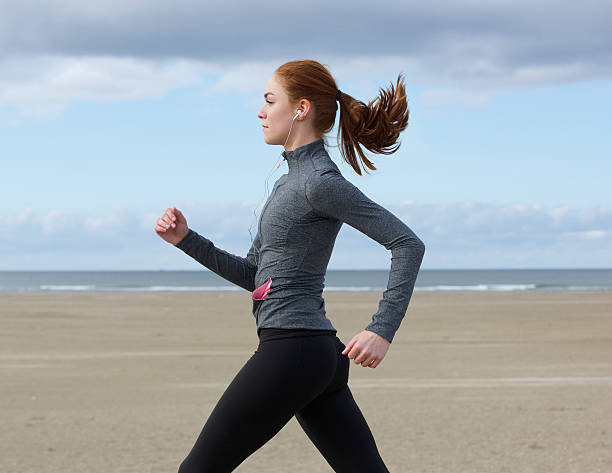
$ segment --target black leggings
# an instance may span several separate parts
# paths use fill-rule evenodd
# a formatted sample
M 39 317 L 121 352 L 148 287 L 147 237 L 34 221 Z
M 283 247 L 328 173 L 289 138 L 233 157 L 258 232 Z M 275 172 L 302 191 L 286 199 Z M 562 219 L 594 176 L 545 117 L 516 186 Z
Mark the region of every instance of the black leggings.
M 260 329 L 257 349 L 235 376 L 212 411 L 188 456 L 180 464 L 179 473 L 220 473 L 231 472 L 249 456 L 279 432 L 294 415 L 307 435 L 335 472 L 366 473 L 389 473 L 379 453 L 370 429 L 347 384 L 350 364 L 349 358 L 341 353 L 345 346 L 332 331 L 276 329 Z

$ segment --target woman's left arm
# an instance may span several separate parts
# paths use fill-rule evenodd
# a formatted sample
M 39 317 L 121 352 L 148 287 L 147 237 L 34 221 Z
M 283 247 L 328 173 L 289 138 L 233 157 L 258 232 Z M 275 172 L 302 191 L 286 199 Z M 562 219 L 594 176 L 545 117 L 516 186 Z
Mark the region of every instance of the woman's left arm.
M 313 173 L 306 182 L 306 196 L 313 210 L 321 215 L 337 219 L 350 225 L 376 241 L 391 251 L 391 264 L 387 287 L 379 303 L 377 312 L 373 314 L 371 322 L 366 326 L 364 331 L 354 337 L 344 350 L 365 352 L 365 344 L 369 345 L 383 356 L 392 340 L 407 310 L 425 251 L 425 245 L 409 227 L 392 213 L 369 198 L 336 170 L 330 169 Z M 354 362 L 359 363 L 366 361 L 363 356 L 357 356 Z M 378 340 L 368 332 L 372 332 L 384 340 Z

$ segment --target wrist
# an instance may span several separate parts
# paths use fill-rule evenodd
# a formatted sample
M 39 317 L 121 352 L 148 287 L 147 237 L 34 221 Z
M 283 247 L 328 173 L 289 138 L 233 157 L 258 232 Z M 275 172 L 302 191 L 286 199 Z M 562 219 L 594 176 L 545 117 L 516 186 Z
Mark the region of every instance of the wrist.
M 185 242 L 187 238 L 190 234 L 192 229 L 188 228 L 186 233 L 183 236 L 178 242 L 174 244 L 174 246 L 178 246 L 184 242 Z

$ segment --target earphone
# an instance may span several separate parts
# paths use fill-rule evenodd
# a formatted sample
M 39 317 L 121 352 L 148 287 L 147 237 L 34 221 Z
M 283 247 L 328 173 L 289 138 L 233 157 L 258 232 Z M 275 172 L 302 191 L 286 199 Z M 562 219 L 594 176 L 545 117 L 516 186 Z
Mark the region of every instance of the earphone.
M 293 123 L 295 120 L 303 111 L 298 109 L 296 115 L 293 117 L 291 126 L 285 142 L 285 146 L 287 142 L 292 129 Z M 285 158 L 283 158 L 276 166 L 277 169 Z
M 298 116 L 304 111 L 302 110 L 297 110 L 297 114 L 293 117 L 290 129 L 286 139 L 285 144 L 285 146 L 287 142 L 292 129 L 293 123 Z M 264 198 L 264 202 L 265 202 L 267 194 L 268 194 L 268 186 L 267 182 L 270 175 L 275 169 L 273 168 L 266 179 L 265 187 L 266 189 Z M 276 169 L 278 169 L 280 165 L 285 158 L 283 157 L 275 166 Z M 253 242 L 253 238 L 251 232 L 252 224 L 249 228 L 249 232 L 251 235 L 251 242 Z M 253 213 L 257 221 L 257 216 L 254 209 Z

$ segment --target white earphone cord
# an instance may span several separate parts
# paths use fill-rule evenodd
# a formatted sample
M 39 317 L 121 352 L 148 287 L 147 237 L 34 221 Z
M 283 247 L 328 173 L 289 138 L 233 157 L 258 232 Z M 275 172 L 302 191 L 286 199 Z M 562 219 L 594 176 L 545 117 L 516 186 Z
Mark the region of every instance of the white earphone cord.
M 266 201 L 268 194 L 268 180 L 270 176 L 274 171 L 274 170 L 278 168 L 284 159 L 284 156 L 280 161 L 276 163 L 270 172 L 269 172 L 265 182 L 265 193 L 263 201 L 264 202 Z M 285 147 L 287 143 L 289 137 L 292 130 L 292 127 L 295 120 L 302 112 L 302 110 L 298 110 L 296 114 L 292 120 L 290 129 L 283 147 Z M 251 231 L 253 224 L 251 224 L 248 229 L 250 235 L 251 243 L 253 243 L 253 237 Z M 260 207 L 261 203 L 252 211 L 255 217 L 255 222 L 258 221 L 256 212 L 256 209 Z

